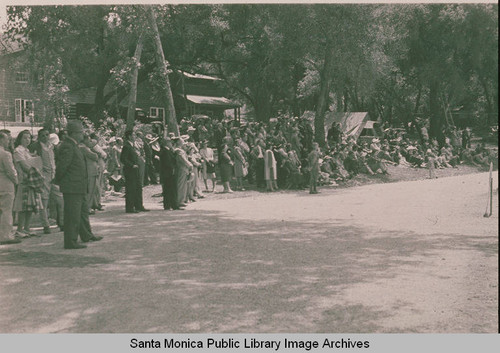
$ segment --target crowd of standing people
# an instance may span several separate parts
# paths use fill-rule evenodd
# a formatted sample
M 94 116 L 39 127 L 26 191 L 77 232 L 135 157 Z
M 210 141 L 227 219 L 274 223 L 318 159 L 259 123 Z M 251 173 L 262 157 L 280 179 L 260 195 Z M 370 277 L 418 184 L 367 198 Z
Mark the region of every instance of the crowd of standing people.
M 84 243 L 99 241 L 103 238 L 93 234 L 88 216 L 104 209 L 100 199 L 108 192 L 114 192 L 118 195 L 125 191 L 125 213 L 148 212 L 143 203 L 142 189 L 146 184 L 162 184 L 163 206 L 164 210 L 181 210 L 207 193 L 216 192 L 217 182 L 221 182 L 223 193 L 231 193 L 251 187 L 270 192 L 282 189 L 308 189 L 311 194 L 318 194 L 318 185 L 330 185 L 345 181 L 361 173 L 372 175 L 389 173 L 388 164 L 418 168 L 429 168 L 429 178 L 435 178 L 435 169 L 456 167 L 462 163 L 485 167 L 496 157 L 482 143 L 472 148 L 470 129 L 447 128 L 435 139 L 429 137 L 427 130 L 428 123 L 420 120 L 404 129 L 387 128 L 383 136 L 357 139 L 344 134 L 339 124 L 335 124 L 328 130 L 326 144 L 322 148 L 314 140 L 314 132 L 311 122 L 304 118 L 285 118 L 273 119 L 268 123 L 255 123 L 241 124 L 236 121 L 217 121 L 204 116 L 196 116 L 180 121 L 180 136 L 164 130 L 162 124 L 138 125 L 132 130 L 127 130 L 123 121 L 108 117 L 96 128 L 87 120 L 69 120 L 65 129 L 56 132 L 40 129 L 35 140 L 29 130 L 21 131 L 14 140 L 7 129 L 0 131 L 0 244 L 20 243 L 23 238 L 42 235 L 30 230 L 34 213 L 39 218 L 44 234 L 51 233 L 50 219 L 54 220 L 64 235 L 64 248 L 69 249 L 85 248 Z M 18 228 L 12 235 L 13 214 Z

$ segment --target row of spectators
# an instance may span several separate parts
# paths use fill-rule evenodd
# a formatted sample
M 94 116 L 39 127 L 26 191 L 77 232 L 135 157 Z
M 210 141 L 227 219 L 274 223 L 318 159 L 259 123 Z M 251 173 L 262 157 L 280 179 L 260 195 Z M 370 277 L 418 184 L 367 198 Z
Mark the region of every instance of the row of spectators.
M 344 135 L 340 126 L 334 124 L 328 133 L 326 146 L 319 150 L 313 142 L 314 134 L 312 125 L 308 119 L 294 118 L 273 120 L 269 124 L 251 123 L 241 126 L 235 121 L 217 121 L 204 117 L 197 116 L 180 121 L 181 138 L 163 132 L 162 125 L 136 125 L 132 143 L 140 158 L 139 171 L 141 186 L 162 182 L 165 190 L 165 178 L 162 174 L 162 151 L 169 148 L 169 141 L 185 152 L 189 165 L 188 187 L 179 201 L 184 205 L 194 200 L 205 192 L 216 191 L 217 179 L 221 180 L 224 192 L 243 189 L 249 185 L 269 191 L 280 189 L 302 189 L 315 183 L 326 185 L 342 182 L 361 174 L 389 174 L 388 165 L 398 165 L 403 167 L 428 168 L 431 172 L 436 168 L 452 168 L 464 163 L 480 167 L 488 165 L 496 157 L 483 143 L 472 148 L 470 129 L 460 131 L 453 127 L 446 129 L 441 140 L 429 138 L 424 123 L 418 123 L 410 129 L 387 129 L 383 137 L 357 139 Z M 63 217 L 62 196 L 57 186 L 53 183 L 58 144 L 65 136 L 65 130 L 54 133 L 42 128 L 35 139 L 26 129 L 13 139 L 8 130 L 1 130 L 5 140 L 3 150 L 12 156 L 18 179 L 13 204 L 13 209 L 17 223 L 16 239 L 38 235 L 30 231 L 32 215 L 38 213 L 45 234 L 51 233 L 49 217 L 55 219 L 58 226 L 63 229 Z M 123 148 L 124 122 L 109 117 L 97 128 L 84 118 L 85 133 L 81 148 L 86 158 L 89 186 L 87 198 L 91 214 L 102 209 L 101 198 L 109 191 L 121 192 L 125 183 L 120 155 Z M 3 230 L 1 241 L 13 240 Z M 5 191 L 0 189 L 0 195 L 5 195 Z M 7 217 L 3 211 L 2 217 Z

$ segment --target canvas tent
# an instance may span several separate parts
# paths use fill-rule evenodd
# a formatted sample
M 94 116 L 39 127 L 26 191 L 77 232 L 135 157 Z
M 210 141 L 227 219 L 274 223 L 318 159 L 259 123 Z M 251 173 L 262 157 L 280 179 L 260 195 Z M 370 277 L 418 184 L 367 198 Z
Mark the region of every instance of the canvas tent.
M 376 121 L 369 120 L 369 114 L 366 112 L 332 112 L 325 114 L 325 136 L 331 127 L 335 122 L 339 123 L 342 131 L 346 136 L 352 136 L 357 140 L 360 135 L 366 130 L 371 130 L 374 136 L 377 136 L 375 127 Z

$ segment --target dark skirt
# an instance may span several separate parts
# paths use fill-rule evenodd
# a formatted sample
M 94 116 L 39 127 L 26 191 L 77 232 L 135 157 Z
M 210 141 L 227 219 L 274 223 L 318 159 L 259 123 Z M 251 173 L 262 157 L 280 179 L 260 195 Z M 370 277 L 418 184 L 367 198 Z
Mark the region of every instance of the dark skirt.
M 206 171 L 208 174 L 215 173 L 215 164 L 212 162 L 207 162 L 206 167 Z
M 229 182 L 231 179 L 233 170 L 233 166 L 227 163 L 222 163 L 220 164 L 221 180 L 223 182 Z

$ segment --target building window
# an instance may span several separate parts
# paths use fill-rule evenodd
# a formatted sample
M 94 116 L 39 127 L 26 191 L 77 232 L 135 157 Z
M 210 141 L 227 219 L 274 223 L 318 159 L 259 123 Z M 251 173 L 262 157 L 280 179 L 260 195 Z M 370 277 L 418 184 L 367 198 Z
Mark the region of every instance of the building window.
M 156 107 L 150 107 L 150 114 L 149 114 L 151 118 L 160 118 L 162 121 L 165 115 L 165 110 L 164 108 Z
M 28 81 L 28 72 L 22 71 L 20 72 L 16 72 L 15 79 L 16 82 L 19 83 L 27 83 Z
M 32 100 L 28 100 L 22 99 L 18 98 L 20 99 L 15 99 L 15 118 L 16 122 L 31 122 L 34 116 L 34 105 Z

